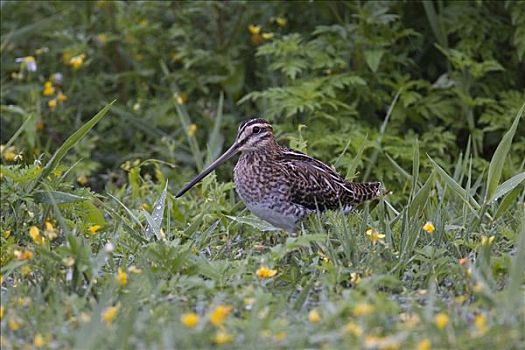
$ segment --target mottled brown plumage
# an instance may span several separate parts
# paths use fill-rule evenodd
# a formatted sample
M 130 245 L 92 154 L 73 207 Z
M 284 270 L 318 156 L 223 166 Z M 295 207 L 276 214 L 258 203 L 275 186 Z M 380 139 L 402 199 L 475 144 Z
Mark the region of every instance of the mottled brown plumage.
M 179 197 L 221 164 L 240 151 L 241 155 L 234 169 L 234 178 L 237 192 L 249 210 L 257 216 L 280 228 L 290 231 L 294 231 L 298 222 L 311 212 L 340 209 L 347 213 L 364 201 L 378 197 L 382 192 L 381 182 L 359 183 L 349 182 L 325 164 L 304 154 L 279 145 L 275 140 L 271 124 L 262 119 L 252 119 L 240 124 L 235 144 L 175 196 Z

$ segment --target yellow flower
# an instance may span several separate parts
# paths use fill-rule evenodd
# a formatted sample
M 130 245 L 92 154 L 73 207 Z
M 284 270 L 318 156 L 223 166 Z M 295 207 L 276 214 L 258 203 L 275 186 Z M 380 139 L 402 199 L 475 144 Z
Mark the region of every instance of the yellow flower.
M 53 225 L 50 221 L 46 221 L 45 224 L 45 229 L 44 234 L 49 240 L 53 240 L 58 236 L 56 231 Z
M 118 283 L 120 287 L 125 287 L 127 283 L 128 278 L 127 277 L 127 273 L 120 268 L 119 267 L 116 278 Z
M 312 323 L 319 323 L 321 320 L 321 316 L 319 312 L 315 309 L 312 309 L 308 314 L 308 320 Z
M 423 226 L 423 230 L 429 234 L 431 234 L 435 231 L 435 227 L 433 223 L 431 221 L 427 221 Z
M 186 327 L 189 328 L 196 328 L 199 323 L 199 316 L 195 313 L 191 312 L 189 313 L 184 313 L 181 317 L 180 319 L 182 324 Z
M 256 276 L 261 279 L 265 279 L 270 278 L 276 275 L 277 274 L 277 270 L 274 270 L 269 268 L 265 266 L 261 266 L 256 272 Z
M 188 99 L 188 95 L 187 94 L 183 92 L 184 93 L 175 93 L 174 96 L 175 100 L 178 105 L 182 105 L 186 103 Z
M 228 343 L 231 343 L 233 340 L 234 339 L 232 335 L 223 330 L 221 330 L 217 332 L 213 339 L 213 342 L 216 344 L 220 345 Z
M 73 69 L 77 70 L 80 69 L 84 62 L 86 56 L 84 55 L 86 54 L 80 54 L 69 59 L 69 65 L 71 65 Z
M 92 226 L 91 225 L 88 229 L 88 232 L 92 235 L 96 235 L 101 228 L 102 226 L 97 224 Z
M 51 81 L 46 81 L 44 84 L 43 95 L 46 96 L 50 96 L 54 94 L 55 90 Z
M 46 343 L 44 337 L 40 334 L 36 334 L 33 341 L 33 345 L 37 348 L 39 348 L 43 347 Z
M 22 274 L 24 277 L 29 275 L 32 271 L 32 269 L 30 265 L 26 265 L 22 266 L 21 270 L 20 270 Z
M 16 152 L 16 148 L 15 146 L 11 146 L 7 148 L 6 149 L 3 145 L 1 148 L 2 157 L 7 161 L 13 161 L 15 160 L 17 155 Z
M 77 177 L 77 181 L 79 185 L 84 186 L 88 183 L 88 179 L 87 176 L 83 175 L 81 175 Z
M 193 137 L 195 134 L 198 128 L 196 124 L 193 123 L 189 125 L 188 128 L 187 132 L 188 136 Z
M 62 259 L 63 264 L 67 267 L 71 267 L 74 266 L 75 262 L 75 259 L 73 257 L 69 256 Z
M 370 314 L 374 311 L 374 306 L 367 303 L 360 303 L 356 305 L 353 310 L 353 315 L 357 317 L 361 317 L 366 316 Z
M 386 237 L 385 236 L 384 234 L 381 234 L 376 230 L 372 228 L 371 228 L 366 231 L 366 234 L 371 242 L 375 245 L 378 241 L 382 242 L 382 239 Z
M 31 237 L 34 243 L 38 245 L 42 245 L 44 243 L 44 239 L 43 238 L 40 234 L 40 230 L 35 226 L 31 226 L 30 231 L 29 229 L 29 234 Z
M 360 283 L 361 279 L 359 273 L 352 272 L 350 275 L 350 282 L 356 284 L 356 285 Z
M 484 334 L 486 333 L 487 329 L 486 323 L 486 319 L 484 315 L 482 314 L 480 314 L 476 316 L 474 320 L 474 324 L 479 333 L 483 335 Z
M 449 321 L 449 318 L 447 314 L 443 313 L 439 313 L 434 317 L 434 321 L 437 327 L 442 330 L 443 329 L 446 327 Z
M 262 38 L 266 40 L 269 40 L 273 38 L 274 37 L 274 33 L 270 33 L 272 32 L 268 33 L 262 33 Z
M 19 328 L 20 330 L 21 324 L 14 318 L 10 318 L 8 322 L 8 326 L 11 331 L 17 331 Z
M 424 338 L 426 339 L 421 340 L 418 344 L 416 348 L 418 350 L 431 350 L 432 346 L 431 347 L 431 342 L 428 338 Z
M 481 245 L 484 246 L 491 246 L 494 240 L 495 240 L 495 236 L 488 236 L 482 235 L 481 238 Z
M 232 307 L 228 305 L 219 305 L 213 310 L 209 316 L 210 321 L 213 325 L 218 326 L 222 325 L 225 320 L 232 310 Z
M 278 26 L 280 27 L 284 27 L 286 26 L 288 21 L 287 20 L 286 18 L 282 17 L 277 17 L 275 20 Z
M 259 34 L 261 30 L 261 26 L 252 24 L 248 26 L 248 28 L 249 32 L 253 35 L 254 34 Z
M 2 320 L 5 313 L 5 309 L 3 305 L 1 305 L 0 308 L 0 320 Z
M 142 273 L 142 269 L 139 268 L 134 265 L 131 265 L 128 269 L 129 272 L 135 274 L 140 274 Z
M 31 251 L 27 250 L 20 251 L 18 250 L 14 250 L 14 255 L 17 260 L 21 261 L 30 260 L 33 258 L 33 254 Z
M 101 315 L 101 319 L 103 323 L 107 326 L 111 326 L 116 317 L 117 317 L 120 306 L 121 305 L 115 305 L 117 306 L 106 307 L 108 308 L 104 309 Z
M 60 102 L 64 102 L 66 101 L 68 97 L 65 95 L 60 91 L 57 96 L 58 101 Z
M 345 332 L 355 337 L 359 337 L 363 334 L 363 330 L 362 327 L 357 324 L 353 322 L 349 322 L 344 328 L 344 332 Z
M 57 104 L 57 99 L 53 99 L 49 100 L 47 104 L 48 104 L 48 107 L 52 110 L 54 110 L 56 108 Z

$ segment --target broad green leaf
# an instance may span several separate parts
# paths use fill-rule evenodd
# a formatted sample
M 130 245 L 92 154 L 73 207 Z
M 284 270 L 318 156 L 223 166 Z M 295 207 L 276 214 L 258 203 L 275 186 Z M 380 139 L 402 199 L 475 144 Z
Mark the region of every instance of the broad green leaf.
M 524 103 L 516 116 L 512 125 L 505 135 L 503 137 L 494 154 L 490 163 L 487 178 L 487 189 L 485 197 L 485 203 L 489 203 L 494 199 L 501 176 L 506 157 L 510 150 L 513 138 L 522 115 L 525 109 L 525 105 Z
M 524 181 L 525 181 L 525 172 L 516 175 L 506 181 L 497 187 L 497 188 L 494 195 L 493 200 L 496 200 L 503 196 L 514 189 Z
M 116 100 L 113 101 L 107 105 L 101 110 L 92 118 L 87 122 L 80 128 L 70 136 L 66 140 L 59 148 L 54 154 L 44 168 L 42 172 L 35 182 L 32 188 L 34 188 L 39 182 L 53 171 L 58 165 L 62 159 L 71 148 L 76 144 L 101 120 L 107 113 Z

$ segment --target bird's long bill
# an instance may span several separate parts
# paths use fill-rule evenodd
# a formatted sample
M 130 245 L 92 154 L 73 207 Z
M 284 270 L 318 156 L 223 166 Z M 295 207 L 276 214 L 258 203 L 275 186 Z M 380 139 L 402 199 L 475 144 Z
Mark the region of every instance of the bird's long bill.
M 239 146 L 236 142 L 230 148 L 211 164 L 203 171 L 186 185 L 182 190 L 177 193 L 175 197 L 178 198 L 182 196 L 186 192 L 199 182 L 215 169 L 219 166 L 225 162 L 237 153 Z

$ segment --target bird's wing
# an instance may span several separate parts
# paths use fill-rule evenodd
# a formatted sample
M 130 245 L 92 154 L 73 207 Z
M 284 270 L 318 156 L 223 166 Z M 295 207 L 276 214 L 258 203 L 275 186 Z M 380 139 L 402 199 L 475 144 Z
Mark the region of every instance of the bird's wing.
M 313 210 L 319 209 L 320 210 L 343 208 L 345 210 L 350 210 L 355 206 L 368 199 L 377 197 L 381 191 L 381 183 L 377 182 L 369 183 L 352 183 L 345 180 L 344 178 L 322 162 L 297 151 L 287 149 L 282 153 L 282 157 L 280 160 L 281 166 L 288 182 L 290 190 L 290 195 L 292 202 Z

